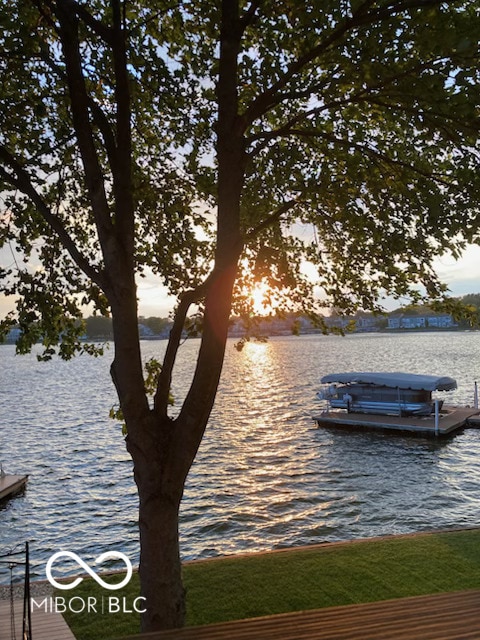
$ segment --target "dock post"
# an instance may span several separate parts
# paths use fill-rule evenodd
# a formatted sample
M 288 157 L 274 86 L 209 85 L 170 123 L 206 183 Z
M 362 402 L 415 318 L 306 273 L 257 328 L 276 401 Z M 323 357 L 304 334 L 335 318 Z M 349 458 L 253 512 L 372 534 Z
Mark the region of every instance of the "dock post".
M 439 434 L 439 401 L 437 398 L 435 401 L 435 435 L 438 436 Z
M 476 409 L 480 408 L 478 406 L 478 390 L 477 381 L 475 381 L 474 386 L 474 408 Z

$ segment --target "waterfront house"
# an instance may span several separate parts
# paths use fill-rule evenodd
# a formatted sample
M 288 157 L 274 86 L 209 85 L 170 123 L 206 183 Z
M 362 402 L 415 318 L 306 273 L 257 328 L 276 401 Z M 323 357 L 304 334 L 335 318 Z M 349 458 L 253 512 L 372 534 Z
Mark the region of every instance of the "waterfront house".
M 409 329 L 442 328 L 452 328 L 457 326 L 450 314 L 409 315 L 403 314 L 396 314 L 388 316 L 388 329 Z

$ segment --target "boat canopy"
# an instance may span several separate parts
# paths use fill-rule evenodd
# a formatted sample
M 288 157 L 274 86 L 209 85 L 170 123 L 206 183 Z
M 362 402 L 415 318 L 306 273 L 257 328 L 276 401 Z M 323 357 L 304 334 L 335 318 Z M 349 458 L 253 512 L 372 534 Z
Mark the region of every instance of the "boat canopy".
M 328 374 L 321 379 L 321 383 L 360 384 L 368 384 L 393 388 L 434 391 L 434 390 L 445 391 L 456 389 L 457 385 L 456 381 L 452 378 L 445 376 L 422 375 L 397 372 L 386 373 L 384 372 L 352 372 L 348 373 L 342 373 Z

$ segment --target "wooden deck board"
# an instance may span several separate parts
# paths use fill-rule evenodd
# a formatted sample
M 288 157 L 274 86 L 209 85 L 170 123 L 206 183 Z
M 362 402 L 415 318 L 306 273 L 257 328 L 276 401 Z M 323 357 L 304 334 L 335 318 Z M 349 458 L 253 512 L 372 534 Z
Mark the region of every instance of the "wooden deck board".
M 361 428 L 391 430 L 435 435 L 435 421 L 434 416 L 422 417 L 409 416 L 407 417 L 352 413 L 331 410 L 313 418 L 320 426 L 331 426 L 351 428 Z M 453 407 L 447 406 L 442 412 L 439 423 L 439 435 L 444 436 L 464 427 L 469 420 L 480 414 L 478 409 L 466 407 Z
M 25 486 L 27 482 L 29 476 L 13 475 L 5 475 L 0 477 L 0 501 L 22 490 Z
M 31 615 L 32 625 L 32 636 L 33 640 L 75 640 L 75 637 L 61 614 L 57 613 L 50 613 L 40 609 L 34 608 Z M 10 601 L 6 600 L 0 600 L 0 640 L 11 640 L 11 612 Z M 14 601 L 15 613 L 15 624 L 16 638 L 19 640 L 22 638 L 22 627 L 23 605 L 23 601 Z
M 459 592 L 413 597 L 372 603 L 342 606 L 301 612 L 297 612 L 183 629 L 129 636 L 122 640 L 457 640 L 480 639 L 480 590 Z

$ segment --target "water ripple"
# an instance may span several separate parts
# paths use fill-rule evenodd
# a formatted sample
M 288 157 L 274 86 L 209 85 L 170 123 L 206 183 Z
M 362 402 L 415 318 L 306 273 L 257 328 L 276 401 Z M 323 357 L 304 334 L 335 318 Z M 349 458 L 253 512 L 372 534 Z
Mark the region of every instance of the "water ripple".
M 451 403 L 472 404 L 473 382 L 480 374 L 480 333 L 328 336 L 276 338 L 265 344 L 248 344 L 240 354 L 229 344 L 223 377 L 209 427 L 186 484 L 180 524 L 183 558 L 194 558 L 452 526 L 479 525 L 480 497 L 480 431 L 468 430 L 447 442 L 375 433 L 350 433 L 316 428 L 310 416 L 318 410 L 314 399 L 321 375 L 338 370 L 400 370 L 451 375 L 460 387 L 448 397 Z M 109 548 L 127 552 L 134 563 L 138 561 L 137 500 L 131 465 L 118 426 L 108 419 L 108 410 L 116 401 L 109 375 L 111 352 L 98 359 L 83 357 L 66 364 L 56 360 L 39 364 L 34 356 L 14 357 L 12 346 L 1 346 L 0 393 L 0 458 L 9 472 L 31 474 L 26 493 L 0 507 L 0 546 L 5 549 L 26 538 L 32 542 L 33 575 L 41 578 L 49 555 L 63 548 L 74 551 L 88 562 Z M 179 371 L 172 388 L 178 407 L 192 377 L 198 340 L 185 343 L 179 354 Z M 163 353 L 164 342 L 149 342 L 144 345 L 145 358 Z M 0 583 L 8 578 L 0 573 Z

